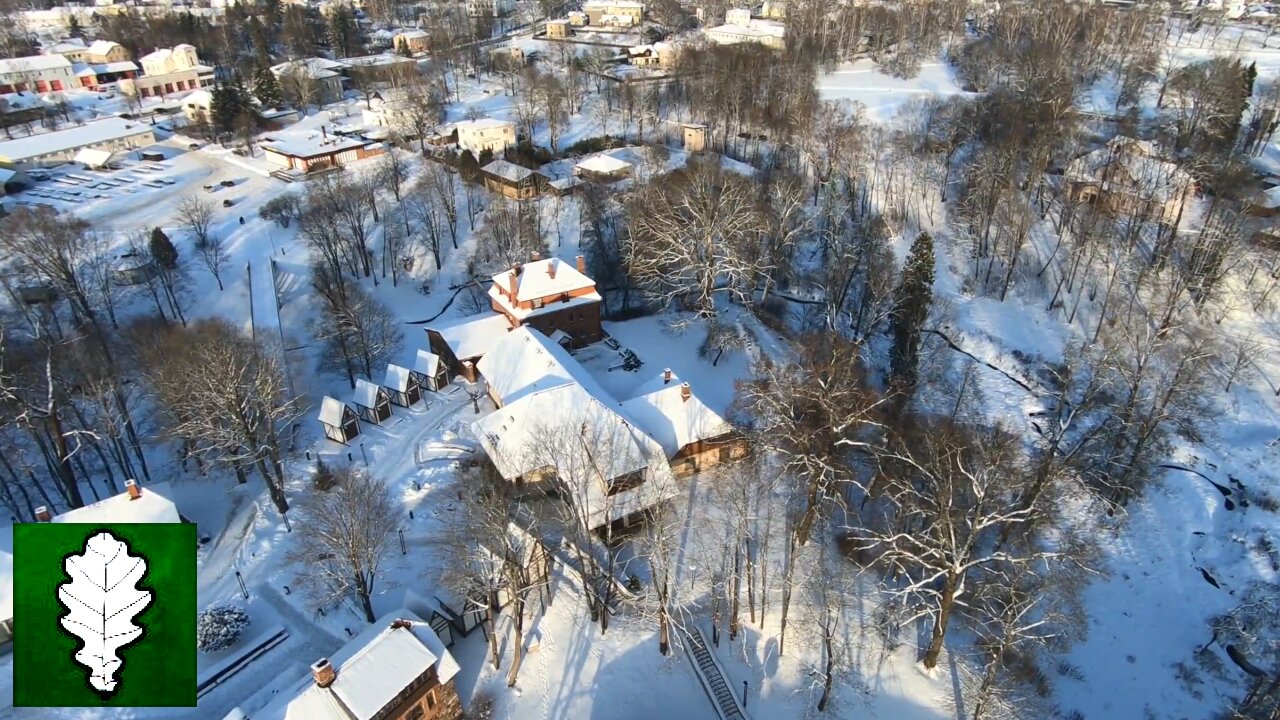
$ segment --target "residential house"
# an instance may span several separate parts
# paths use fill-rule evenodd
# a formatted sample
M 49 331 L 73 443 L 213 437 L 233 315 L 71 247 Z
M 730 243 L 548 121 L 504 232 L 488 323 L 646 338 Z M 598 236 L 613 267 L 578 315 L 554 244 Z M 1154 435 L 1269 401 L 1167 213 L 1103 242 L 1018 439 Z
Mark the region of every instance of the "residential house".
M 477 18 L 493 18 L 506 17 L 514 11 L 514 0 L 465 0 L 465 9 L 468 17 Z
M 677 48 L 674 44 L 666 42 L 657 42 L 652 44 L 629 47 L 627 51 L 627 62 L 633 66 L 640 67 L 673 68 L 676 62 L 677 56 Z
M 605 153 L 601 153 L 591 156 L 581 161 L 574 166 L 573 171 L 574 175 L 584 180 L 601 183 L 609 183 L 630 177 L 634 169 L 633 164 Z
M 477 159 L 486 150 L 496 157 L 501 155 L 509 147 L 516 145 L 517 140 L 515 123 L 507 121 L 485 118 L 457 122 L 454 127 L 457 134 L 457 144 L 460 150 L 470 151 Z
M 416 29 L 403 31 L 395 35 L 392 42 L 396 51 L 408 55 L 414 55 L 427 52 L 430 44 L 430 34 L 423 30 Z
M 662 447 L 675 475 L 690 474 L 710 467 L 745 457 L 749 451 L 749 443 L 721 415 L 706 405 L 693 391 L 689 383 L 682 383 L 668 367 L 660 376 L 637 389 L 631 398 L 622 402 L 623 411 L 638 422 Z
M 269 68 L 277 78 L 281 85 L 284 96 L 306 104 L 326 105 L 343 99 L 343 73 L 350 67 L 345 63 L 324 58 L 307 58 L 280 63 Z
M 97 40 L 86 46 L 81 42 L 64 41 L 55 44 L 47 52 L 51 54 L 58 54 L 63 56 L 73 63 L 96 64 L 105 64 L 132 61 L 129 51 L 118 43 L 106 40 Z
M 36 507 L 35 512 L 37 522 L 74 523 L 101 525 L 120 523 L 179 523 L 184 521 L 173 501 L 171 486 L 166 482 L 151 483 L 144 488 L 133 480 L 126 480 L 124 492 L 56 516 L 46 506 Z M 13 581 L 14 577 L 12 525 L 0 526 L 0 649 L 10 643 L 13 636 Z
M 63 55 L 40 55 L 7 59 L 0 59 L 0 94 L 28 91 L 39 93 L 55 92 L 69 89 L 75 85 L 72 63 Z
M 156 140 L 152 126 L 137 121 L 116 117 L 111 117 L 77 127 L 0 142 L 0 166 L 36 167 L 54 165 L 72 161 L 81 150 L 88 148 L 115 152 L 154 144 Z
M 543 259 L 535 255 L 532 261 L 494 275 L 488 292 L 492 313 L 436 324 L 427 329 L 430 347 L 445 363 L 451 372 L 473 382 L 478 379 L 477 362 L 510 331 L 523 325 L 534 326 L 549 336 L 554 335 L 570 347 L 577 348 L 599 341 L 604 336 L 600 312 L 601 297 L 593 280 L 586 275 L 585 258 L 579 254 L 573 266 L 557 258 Z
M 613 400 L 560 345 L 532 327 L 513 328 L 479 363 L 498 410 L 473 423 L 474 434 L 501 475 L 520 487 L 553 489 L 575 508 L 578 520 L 589 530 L 639 520 L 647 509 L 673 498 L 677 491 L 671 468 L 660 445 L 636 425 Z
M 419 615 L 403 608 L 384 615 L 328 657 L 312 662 L 310 675 L 280 691 L 265 708 L 252 714 L 253 720 L 462 720 L 463 707 L 454 682 L 460 668 L 439 637 Z M 238 710 L 228 717 L 250 717 Z
M 390 418 L 392 414 L 390 394 L 382 387 L 364 379 L 357 379 L 355 388 L 353 392 L 353 403 L 361 419 L 375 424 L 379 424 Z
M 214 81 L 214 69 L 201 63 L 194 46 L 187 44 L 179 44 L 170 49 L 159 49 L 140 58 L 143 74 L 137 77 L 120 79 L 119 84 L 122 92 L 140 97 L 162 97 L 175 92 L 182 92 L 212 85 Z
M 545 25 L 545 37 L 549 39 L 562 39 L 572 36 L 572 31 L 569 19 L 555 19 L 553 20 L 548 20 Z
M 1121 136 L 1108 141 L 1106 146 L 1077 158 L 1069 164 L 1064 176 L 1068 199 L 1073 202 L 1096 203 L 1104 212 L 1120 215 L 1131 215 L 1168 225 L 1177 223 L 1187 203 L 1196 195 L 1196 185 L 1193 177 L 1175 163 L 1163 160 L 1154 143 Z
M 448 368 L 437 354 L 424 350 L 417 350 L 413 372 L 417 377 L 420 386 L 424 386 L 433 391 L 439 391 L 449 384 Z
M 189 122 L 209 122 L 211 118 L 213 99 L 211 92 L 201 89 L 188 94 L 182 101 L 182 107 L 184 115 Z
M 705 152 L 707 145 L 708 126 L 700 123 L 681 123 L 682 137 L 682 145 L 685 152 L 692 153 Z
M 631 0 L 588 0 L 582 4 L 582 11 L 586 14 L 589 24 L 595 26 L 630 27 L 638 25 L 642 22 L 645 9 L 644 3 Z
M 480 168 L 486 189 L 514 199 L 523 199 L 535 197 L 540 194 L 549 178 L 538 172 L 515 164 L 505 160 L 499 159 L 491 162 Z
M 318 418 L 322 424 L 327 438 L 336 442 L 346 444 L 360 434 L 359 418 L 348 404 L 326 395 L 322 401 L 321 409 Z
M 571 27 L 586 27 L 589 23 L 589 19 L 586 13 L 579 11 L 571 11 L 566 14 Z
M 384 377 L 383 386 L 389 393 L 392 402 L 403 407 L 410 407 L 418 402 L 421 398 L 421 391 L 418 377 L 406 367 L 388 363 Z

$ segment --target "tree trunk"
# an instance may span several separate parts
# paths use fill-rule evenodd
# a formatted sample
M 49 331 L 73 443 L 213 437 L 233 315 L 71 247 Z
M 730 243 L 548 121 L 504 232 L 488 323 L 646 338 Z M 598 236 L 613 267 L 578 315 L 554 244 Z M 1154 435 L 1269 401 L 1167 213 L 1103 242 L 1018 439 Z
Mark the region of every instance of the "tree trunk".
M 524 655 L 524 605 L 523 590 L 519 590 L 514 594 L 513 603 L 513 661 L 507 677 L 507 687 L 514 687 L 517 681 L 518 674 L 521 667 Z
M 495 669 L 499 669 L 501 664 L 501 659 L 497 635 L 497 623 L 500 612 L 501 612 L 498 599 L 498 593 L 496 589 L 490 589 L 488 593 L 488 610 L 490 625 L 489 640 L 491 661 Z
M 924 668 L 931 669 L 936 668 L 941 653 L 950 615 L 954 605 L 957 579 L 949 574 L 944 584 L 937 614 L 933 627 L 929 646 L 923 658 Z
M 823 692 L 817 705 L 817 711 L 824 712 L 829 702 L 833 681 L 834 669 L 834 659 L 832 635 L 831 629 L 824 629 L 823 638 L 824 666 L 824 675 Z

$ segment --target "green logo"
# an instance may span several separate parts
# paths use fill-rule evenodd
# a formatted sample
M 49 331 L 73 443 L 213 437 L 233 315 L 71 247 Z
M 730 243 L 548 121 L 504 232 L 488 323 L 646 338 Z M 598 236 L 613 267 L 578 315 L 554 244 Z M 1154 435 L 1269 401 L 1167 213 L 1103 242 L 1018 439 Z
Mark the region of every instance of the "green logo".
M 196 527 L 191 524 L 109 524 L 35 523 L 14 525 L 14 705 L 19 707 L 194 706 L 196 699 Z

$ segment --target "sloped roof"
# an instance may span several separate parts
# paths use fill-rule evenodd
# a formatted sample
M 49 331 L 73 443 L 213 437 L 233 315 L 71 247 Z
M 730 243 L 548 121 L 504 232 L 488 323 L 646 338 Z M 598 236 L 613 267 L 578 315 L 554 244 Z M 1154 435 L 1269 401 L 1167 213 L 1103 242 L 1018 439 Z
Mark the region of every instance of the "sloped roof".
M 322 401 L 321 407 L 318 417 L 319 421 L 330 426 L 338 427 L 342 425 L 344 410 L 348 408 L 345 403 L 335 398 L 329 396 L 325 396 Z
M 429 377 L 434 377 L 439 371 L 441 360 L 439 356 L 431 352 L 419 349 L 416 354 L 414 367 L 414 371 Z
M 481 168 L 483 172 L 490 174 L 513 183 L 518 183 L 534 175 L 535 171 L 502 159 L 498 159 L 491 162 Z
M 369 720 L 433 665 L 440 683 L 446 683 L 457 675 L 461 668 L 428 624 L 410 610 L 403 608 L 384 615 L 330 656 L 329 660 L 337 675 L 329 688 L 318 688 L 309 674 L 281 693 L 263 710 L 252 715 L 256 720 Z M 407 627 L 391 627 L 397 621 L 403 621 Z
M 179 523 L 181 519 L 172 498 L 172 488 L 166 481 L 140 486 L 141 496 L 135 500 L 124 492 L 83 507 L 71 510 L 52 518 L 53 523 Z
M 71 69 L 71 63 L 67 58 L 59 54 L 29 56 L 9 59 L 0 59 L 0 73 L 15 73 L 64 68 Z
M 503 337 L 512 329 L 506 317 L 498 313 L 486 313 L 481 315 L 470 316 L 443 323 L 433 325 L 427 329 L 440 335 L 459 361 L 471 359 L 484 355 Z
M 429 33 L 423 30 L 414 29 L 416 30 L 407 30 L 399 33 L 394 37 L 407 40 L 414 39 L 420 39 L 429 37 Z
M 43 155 L 134 136 L 153 133 L 153 128 L 145 123 L 122 118 L 112 117 L 88 123 L 84 125 L 53 132 L 37 134 L 8 141 L 0 142 L 0 157 L 12 162 L 16 162 Z
M 108 150 L 102 150 L 90 148 L 84 148 L 78 152 L 74 158 L 74 162 L 82 164 L 91 169 L 95 169 L 104 167 L 108 165 L 114 153 Z
M 632 163 L 625 161 L 604 153 L 601 153 L 590 157 L 578 163 L 574 168 L 590 172 L 607 174 L 621 171 L 633 167 Z
M 542 333 L 521 325 L 508 333 L 477 363 L 477 368 L 484 377 L 490 390 L 505 404 L 535 391 L 577 381 L 570 367 L 577 365 L 563 348 Z
M 106 40 L 96 40 L 89 45 L 88 49 L 91 54 L 104 56 L 116 48 L 121 46 L 117 42 Z
M 1065 174 L 1066 181 L 1099 185 L 1104 190 L 1117 190 L 1134 193 L 1145 199 L 1165 202 L 1183 192 L 1194 183 L 1193 177 L 1175 163 L 1162 160 L 1158 149 L 1153 142 L 1118 136 L 1109 141 L 1107 145 L 1077 158 L 1069 164 Z
M 479 118 L 481 119 L 457 121 L 453 127 L 460 131 L 479 130 L 510 126 L 515 127 L 513 122 L 489 118 Z
M 685 399 L 682 392 L 683 384 L 673 375 L 671 380 L 663 385 L 661 376 L 657 379 L 658 387 L 623 402 L 624 411 L 661 445 L 668 459 L 674 456 L 684 447 L 700 440 L 707 440 L 723 436 L 733 431 L 733 427 L 718 413 L 706 405 L 691 389 L 689 398 Z
M 492 276 L 493 282 L 505 291 L 509 289 L 513 272 L 516 280 L 516 299 L 521 302 L 534 300 L 594 287 L 594 281 L 583 273 L 579 272 L 574 264 L 566 262 L 558 258 L 550 258 L 522 264 L 516 269 L 507 270 Z
M 388 363 L 384 377 L 383 386 L 401 392 L 407 392 L 410 379 L 410 370 L 402 366 Z
M 357 379 L 355 388 L 353 392 L 353 402 L 359 406 L 372 408 L 376 406 L 378 401 L 380 391 L 382 391 L 381 387 L 365 379 Z

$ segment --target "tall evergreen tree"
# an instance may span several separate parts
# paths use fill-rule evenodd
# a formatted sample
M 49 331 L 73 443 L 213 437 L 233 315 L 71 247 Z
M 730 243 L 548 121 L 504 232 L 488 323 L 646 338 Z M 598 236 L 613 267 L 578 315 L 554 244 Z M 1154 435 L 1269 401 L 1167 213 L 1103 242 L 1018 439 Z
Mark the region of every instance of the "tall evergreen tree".
M 283 91 L 277 78 L 270 68 L 264 65 L 260 65 L 255 72 L 253 83 L 253 91 L 263 108 L 277 108 L 283 106 Z
M 922 330 L 927 319 L 932 301 L 935 272 L 935 263 L 932 239 L 928 233 L 922 232 L 913 243 L 895 294 L 895 303 L 891 318 L 891 327 L 893 344 L 890 351 L 891 381 L 895 385 L 906 388 L 914 386 L 918 373 L 918 361 Z
M 154 227 L 151 233 L 149 247 L 152 257 L 162 268 L 171 269 L 176 268 L 178 260 L 178 252 L 166 233 L 159 227 Z
M 236 120 L 243 110 L 246 103 L 240 86 L 220 81 L 213 89 L 210 113 L 212 123 L 216 132 L 220 134 L 229 133 L 234 131 Z
M 334 54 L 339 57 L 350 57 L 359 46 L 359 30 L 352 10 L 349 5 L 343 4 L 332 9 L 329 21 L 328 34 L 329 45 Z

